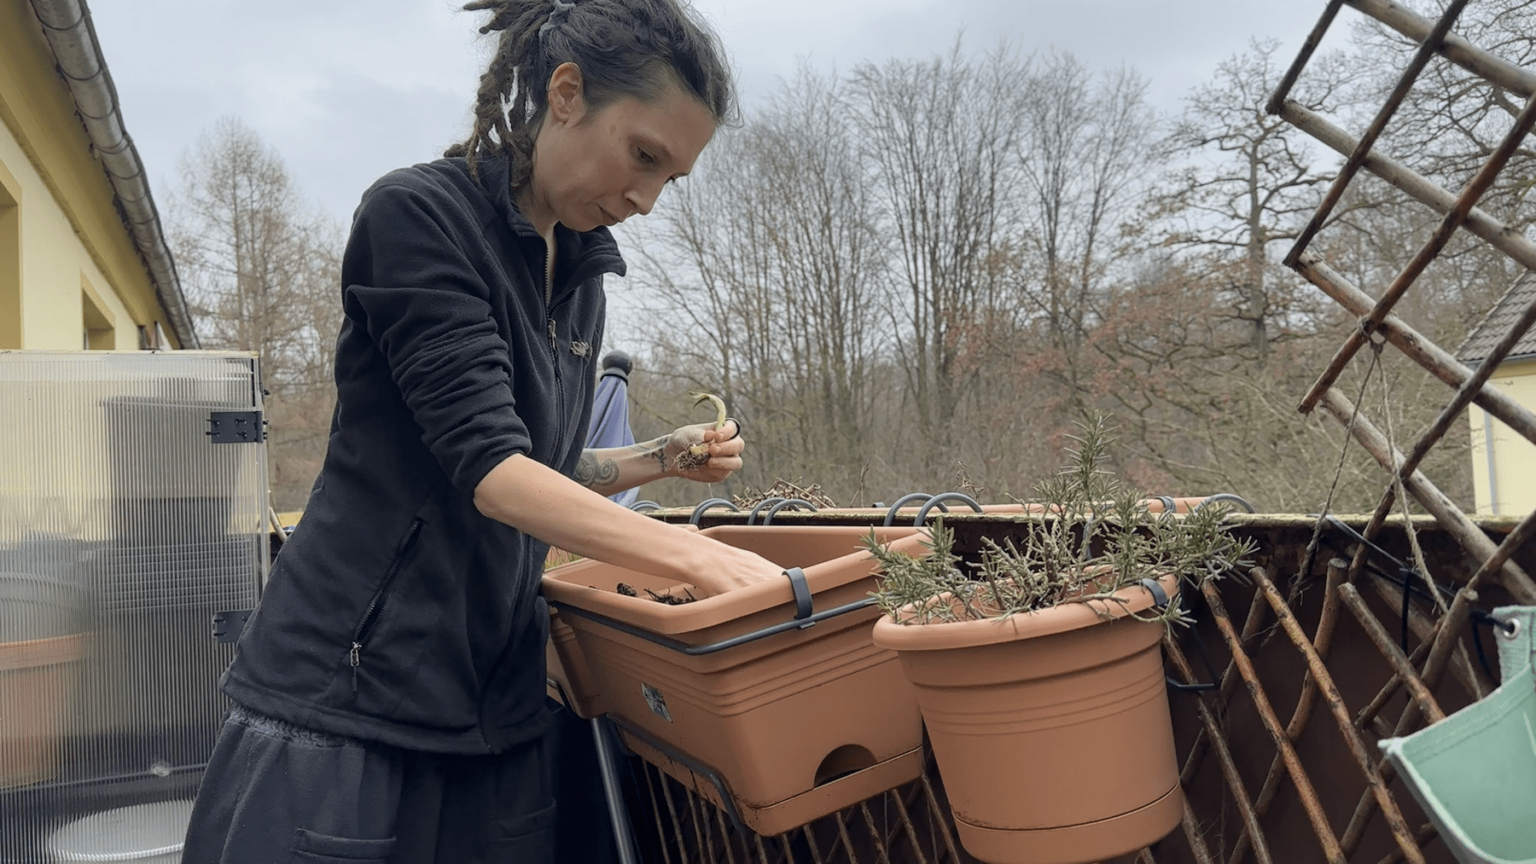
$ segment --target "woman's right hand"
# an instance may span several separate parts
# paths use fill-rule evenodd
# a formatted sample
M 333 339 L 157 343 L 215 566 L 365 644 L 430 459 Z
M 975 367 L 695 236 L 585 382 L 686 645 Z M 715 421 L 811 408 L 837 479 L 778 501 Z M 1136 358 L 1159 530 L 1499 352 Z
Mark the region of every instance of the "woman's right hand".
M 660 522 L 616 504 L 531 458 L 519 454 L 508 457 L 488 474 L 475 489 L 475 503 L 481 513 L 571 553 L 629 569 L 695 585 L 711 596 L 760 582 L 783 578 L 783 568 L 749 551 L 734 547 L 681 527 Z
M 710 548 L 702 552 L 692 564 L 689 579 L 692 583 L 711 596 L 756 583 L 783 579 L 785 569 L 752 552 L 703 537 L 697 538 L 708 542 Z

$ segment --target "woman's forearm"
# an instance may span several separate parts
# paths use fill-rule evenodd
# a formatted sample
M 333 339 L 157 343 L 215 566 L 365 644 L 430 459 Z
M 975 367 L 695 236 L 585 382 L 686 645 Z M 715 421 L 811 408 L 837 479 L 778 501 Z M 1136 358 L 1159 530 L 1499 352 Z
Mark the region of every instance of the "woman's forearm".
M 629 569 L 692 583 L 712 594 L 763 579 L 781 578 L 782 569 L 751 553 L 653 519 L 620 506 L 527 456 L 513 455 L 498 465 L 477 486 L 473 499 L 481 513 L 569 552 Z
M 667 470 L 666 446 L 668 435 L 659 438 L 623 447 L 584 450 L 573 477 L 577 483 L 603 496 L 611 496 L 646 483 L 674 475 Z

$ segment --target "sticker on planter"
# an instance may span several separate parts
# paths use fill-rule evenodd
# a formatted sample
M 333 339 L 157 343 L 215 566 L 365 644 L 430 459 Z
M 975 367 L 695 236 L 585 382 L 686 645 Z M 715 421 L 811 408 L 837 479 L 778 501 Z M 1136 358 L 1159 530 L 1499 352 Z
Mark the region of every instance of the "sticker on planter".
M 662 691 L 650 685 L 642 683 L 642 693 L 650 709 L 658 716 L 670 723 L 672 719 L 669 712 Z

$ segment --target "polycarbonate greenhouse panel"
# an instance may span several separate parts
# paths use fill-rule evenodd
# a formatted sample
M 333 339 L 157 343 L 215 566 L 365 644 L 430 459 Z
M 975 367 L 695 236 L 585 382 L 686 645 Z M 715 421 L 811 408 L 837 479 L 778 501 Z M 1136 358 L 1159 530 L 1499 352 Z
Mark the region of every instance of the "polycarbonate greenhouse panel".
M 253 609 L 267 559 L 267 494 L 261 392 L 255 356 L 230 353 L 0 352 L 0 862 L 20 864 L 82 860 L 132 860 L 139 847 L 185 828 L 164 823 L 183 818 L 227 707 L 216 683 L 234 648 L 213 637 L 216 613 Z

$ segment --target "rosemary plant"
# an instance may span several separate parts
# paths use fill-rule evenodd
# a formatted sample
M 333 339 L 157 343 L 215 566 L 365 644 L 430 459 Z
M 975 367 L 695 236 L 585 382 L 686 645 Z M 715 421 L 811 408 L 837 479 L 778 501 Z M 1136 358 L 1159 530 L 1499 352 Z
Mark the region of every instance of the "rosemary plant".
M 953 551 L 954 534 L 938 519 L 926 544 L 931 553 L 919 559 L 890 549 L 869 536 L 863 540 L 885 572 L 881 587 L 874 595 L 877 606 L 901 623 L 922 623 L 1003 617 L 1074 602 L 1122 602 L 1113 595 L 1122 588 L 1171 573 L 1193 586 L 1246 566 L 1255 549 L 1253 541 L 1232 538 L 1223 523 L 1228 511 L 1224 506 L 1209 506 L 1187 515 L 1151 514 L 1140 492 L 1127 487 L 1102 467 L 1113 438 L 1106 417 L 1096 416 L 1081 425 L 1068 466 L 1036 486 L 1037 498 L 1031 503 L 1021 542 L 984 540 L 979 562 L 963 562 Z M 1131 614 L 1139 620 L 1189 624 L 1178 603 Z

